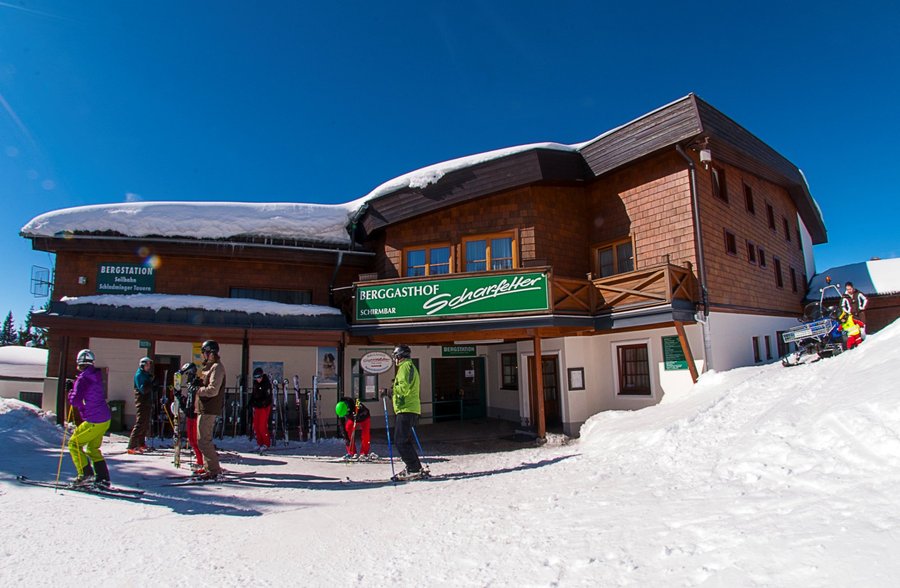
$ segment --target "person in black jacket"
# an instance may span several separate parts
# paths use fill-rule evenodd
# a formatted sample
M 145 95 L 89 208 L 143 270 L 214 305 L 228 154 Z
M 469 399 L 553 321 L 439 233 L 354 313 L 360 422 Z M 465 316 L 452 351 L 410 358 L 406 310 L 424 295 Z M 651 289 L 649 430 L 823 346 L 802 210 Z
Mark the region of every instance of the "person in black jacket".
M 365 460 L 375 459 L 378 455 L 370 454 L 370 410 L 358 401 L 344 396 L 336 405 L 335 411 L 340 420 L 341 429 L 347 445 L 347 452 L 343 459 L 348 460 L 354 459 Z M 361 431 L 361 453 L 356 454 L 355 431 Z
M 262 452 L 269 448 L 271 443 L 268 426 L 272 408 L 272 385 L 269 378 L 260 367 L 253 370 L 253 387 L 249 402 L 253 410 L 253 428 L 258 446 L 257 451 Z

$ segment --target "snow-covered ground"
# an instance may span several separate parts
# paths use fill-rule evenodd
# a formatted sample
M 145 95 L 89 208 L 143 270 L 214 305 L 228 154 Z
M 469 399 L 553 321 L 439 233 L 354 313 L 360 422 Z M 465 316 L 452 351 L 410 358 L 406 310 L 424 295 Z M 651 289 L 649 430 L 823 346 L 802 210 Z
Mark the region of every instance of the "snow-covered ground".
M 185 487 L 162 486 L 175 471 L 165 456 L 127 456 L 123 436 L 105 444 L 115 484 L 147 489 L 146 500 L 138 502 L 18 485 L 15 473 L 46 480 L 55 478 L 62 432 L 21 402 L 0 400 L 0 585 L 208 586 L 271 585 L 328 586 L 896 586 L 900 573 L 900 330 L 898 323 L 871 337 L 860 348 L 823 362 L 791 368 L 773 365 L 706 374 L 692 390 L 646 410 L 597 414 L 583 427 L 581 440 L 494 454 L 435 456 L 431 471 L 448 476 L 396 486 L 382 481 L 390 476 L 389 464 L 335 464 L 314 455 L 340 455 L 340 443 L 303 444 L 264 456 L 233 452 L 224 467 L 256 472 L 240 484 Z M 226 440 L 225 448 L 241 451 L 248 442 Z M 64 478 L 74 473 L 68 455 L 63 463 Z

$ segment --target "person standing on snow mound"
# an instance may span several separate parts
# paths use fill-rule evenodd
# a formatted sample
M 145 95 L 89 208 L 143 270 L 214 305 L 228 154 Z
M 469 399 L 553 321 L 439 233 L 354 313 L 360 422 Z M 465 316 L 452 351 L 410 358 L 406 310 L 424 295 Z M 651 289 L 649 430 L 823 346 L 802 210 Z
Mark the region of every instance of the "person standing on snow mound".
M 206 472 L 198 477 L 209 480 L 215 480 L 221 473 L 221 469 L 218 456 L 213 439 L 214 430 L 217 416 L 222 412 L 224 405 L 224 392 L 226 380 L 226 372 L 219 356 L 219 344 L 213 340 L 206 340 L 201 347 L 201 353 L 203 360 L 203 367 L 200 378 L 195 382 L 197 386 L 196 403 L 196 409 L 198 416 L 198 444 L 203 457 L 206 468 Z
M 866 296 L 861 292 L 856 290 L 852 282 L 848 281 L 845 285 L 845 291 L 841 301 L 841 307 L 843 312 L 851 315 L 863 323 L 865 323 L 865 310 L 868 301 Z
M 91 349 L 83 349 L 77 355 L 76 362 L 79 373 L 68 396 L 68 401 L 78 412 L 83 421 L 75 430 L 69 442 L 68 447 L 77 472 L 73 485 L 78 486 L 93 484 L 99 487 L 109 487 L 110 483 L 109 469 L 100 450 L 104 435 L 109 428 L 111 420 L 111 412 L 105 398 L 101 371 L 94 366 L 95 356 Z
M 257 443 L 257 451 L 262 452 L 272 446 L 268 428 L 272 407 L 272 385 L 268 377 L 259 366 L 253 370 L 253 387 L 249 402 L 253 412 L 253 429 Z
M 344 397 L 336 404 L 335 411 L 339 419 L 339 424 L 346 443 L 346 451 L 345 460 L 357 459 L 364 460 L 374 459 L 378 456 L 370 453 L 370 446 L 371 438 L 370 427 L 371 421 L 369 409 L 361 403 L 348 397 Z M 361 431 L 361 446 L 360 453 L 356 454 L 355 431 Z
M 153 362 L 151 358 L 145 357 L 140 360 L 139 366 L 134 376 L 134 389 L 136 412 L 136 420 L 131 433 L 127 450 L 127 454 L 143 454 L 146 450 L 146 434 L 149 428 L 152 406 L 153 370 Z
M 390 392 L 384 391 L 391 395 L 395 416 L 395 423 L 394 442 L 406 467 L 394 477 L 398 480 L 409 480 L 418 478 L 423 475 L 422 468 L 414 442 L 414 427 L 417 425 L 421 410 L 420 391 L 420 377 L 417 369 L 411 359 L 411 349 L 406 345 L 402 344 L 395 347 L 392 354 L 396 368 L 396 372 Z

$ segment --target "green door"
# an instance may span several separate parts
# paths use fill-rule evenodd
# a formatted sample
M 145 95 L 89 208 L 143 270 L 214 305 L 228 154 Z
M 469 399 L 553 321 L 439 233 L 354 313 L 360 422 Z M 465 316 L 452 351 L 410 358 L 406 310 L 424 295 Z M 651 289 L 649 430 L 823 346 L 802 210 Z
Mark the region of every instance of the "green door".
M 486 415 L 485 362 L 483 357 L 472 357 L 470 358 L 442 358 L 432 360 L 432 390 L 434 406 L 434 418 L 436 422 L 451 420 L 460 420 L 482 418 Z

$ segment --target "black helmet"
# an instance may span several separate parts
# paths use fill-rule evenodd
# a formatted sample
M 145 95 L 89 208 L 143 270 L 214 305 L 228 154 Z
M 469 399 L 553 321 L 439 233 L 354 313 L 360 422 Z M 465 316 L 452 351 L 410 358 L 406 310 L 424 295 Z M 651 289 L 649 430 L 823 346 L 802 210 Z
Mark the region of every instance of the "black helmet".
M 262 377 L 264 374 L 263 369 L 259 367 L 258 367 L 253 370 L 253 378 Z
M 218 355 L 220 347 L 218 343 L 214 340 L 208 340 L 203 343 L 201 347 L 201 351 L 209 352 L 214 353 Z
M 400 344 L 395 347 L 393 351 L 392 355 L 394 359 L 407 359 L 411 357 L 411 350 L 409 346 L 404 344 Z
M 196 376 L 197 366 L 193 363 L 188 362 L 182 365 L 178 372 L 183 375 L 187 375 L 190 379 Z

